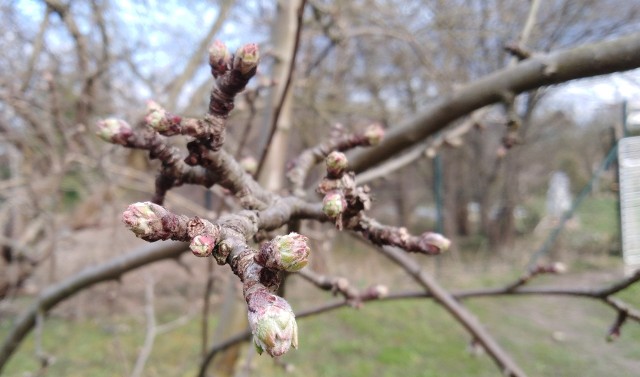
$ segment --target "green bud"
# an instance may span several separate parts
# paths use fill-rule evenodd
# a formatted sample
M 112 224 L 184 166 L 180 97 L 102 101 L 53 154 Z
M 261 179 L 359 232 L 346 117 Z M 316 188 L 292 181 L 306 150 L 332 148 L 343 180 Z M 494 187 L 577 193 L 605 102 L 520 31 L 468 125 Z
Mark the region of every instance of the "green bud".
M 148 126 L 161 133 L 168 136 L 176 134 L 180 132 L 180 122 L 183 120 L 179 116 L 171 114 L 155 102 L 150 100 L 147 104 L 147 114 L 145 117 L 145 122 Z
M 162 207 L 150 202 L 138 202 L 128 206 L 127 210 L 123 214 L 122 220 L 130 230 L 138 237 L 142 238 L 153 235 L 161 229 L 162 229 L 161 218 L 156 207 Z
M 236 51 L 233 63 L 233 68 L 239 71 L 244 75 L 248 75 L 255 71 L 257 67 L 260 57 L 258 45 L 254 43 L 250 43 L 240 47 Z
M 337 218 L 346 209 L 347 205 L 346 201 L 342 193 L 338 190 L 332 190 L 325 195 L 323 199 L 323 207 L 322 209 L 325 214 L 331 218 Z
M 297 272 L 307 265 L 310 252 L 307 242 L 308 242 L 308 238 L 295 232 L 289 233 L 291 234 L 275 237 L 271 242 L 274 256 L 277 261 L 273 267 L 277 267 L 276 269 L 292 272 Z
M 96 124 L 98 129 L 96 134 L 101 138 L 106 141 L 111 143 L 120 144 L 124 144 L 127 138 L 133 134 L 132 128 L 128 123 L 123 120 L 112 118 L 100 121 Z
M 298 345 L 298 331 L 294 313 L 288 303 L 280 297 L 272 294 L 267 294 L 270 296 L 262 300 L 257 300 L 253 307 L 250 305 L 248 316 L 249 322 L 253 335 L 254 344 L 259 354 L 265 351 L 273 357 L 281 356 L 287 352 L 292 345 L 296 349 Z
M 348 166 L 348 162 L 347 158 L 345 154 L 337 151 L 332 151 L 325 159 L 326 167 L 328 176 L 333 178 L 337 178 L 341 177 L 344 173 Z

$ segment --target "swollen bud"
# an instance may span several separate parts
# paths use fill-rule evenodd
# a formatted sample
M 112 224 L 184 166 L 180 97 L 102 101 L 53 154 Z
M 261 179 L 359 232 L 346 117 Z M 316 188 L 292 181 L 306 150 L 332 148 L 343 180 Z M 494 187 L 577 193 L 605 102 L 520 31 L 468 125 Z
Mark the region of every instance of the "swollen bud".
M 348 166 L 348 161 L 345 154 L 337 151 L 333 151 L 325 159 L 327 174 L 330 178 L 340 178 L 344 173 Z
M 101 138 L 106 141 L 111 143 L 124 145 L 128 137 L 129 137 L 133 134 L 133 130 L 129 124 L 123 120 L 112 118 L 100 121 L 96 124 L 98 129 L 96 134 Z
M 429 254 L 439 254 L 444 252 L 448 250 L 451 244 L 450 240 L 438 233 L 428 232 L 424 232 L 420 237 L 419 243 L 421 250 Z
M 168 113 L 167 111 L 154 101 L 148 101 L 147 106 L 147 114 L 145 117 L 145 122 L 147 125 L 155 130 L 168 136 L 179 133 L 181 117 Z
M 567 272 L 567 267 L 564 263 L 560 262 L 555 262 L 551 264 L 550 268 L 552 273 L 558 274 L 562 274 Z
M 161 206 L 150 202 L 138 202 L 128 206 L 127 210 L 123 214 L 122 218 L 127 227 L 138 237 L 142 238 L 153 235 L 162 229 L 161 214 L 157 207 L 165 211 Z
M 286 353 L 292 347 L 297 348 L 298 344 L 298 331 L 294 313 L 288 303 L 280 297 L 270 294 L 269 296 L 255 305 L 250 307 L 248 314 L 249 323 L 251 328 L 255 347 L 260 355 L 264 350 L 273 357 L 280 356 Z
M 382 140 L 384 136 L 385 132 L 381 124 L 375 123 L 369 126 L 368 126 L 364 133 L 364 135 L 368 143 L 368 145 L 373 146 L 378 145 Z
M 255 158 L 251 156 L 243 157 L 240 161 L 240 165 L 245 172 L 251 175 L 255 174 L 257 170 L 258 166 L 258 164 Z
M 229 66 L 231 62 L 231 55 L 227 47 L 223 42 L 219 40 L 215 40 L 209 49 L 209 63 L 211 67 L 213 76 L 217 77 L 223 74 L 227 71 Z
M 325 195 L 323 199 L 323 207 L 322 209 L 325 214 L 331 218 L 337 218 L 346 209 L 347 205 L 345 198 L 342 193 L 338 190 L 332 190 Z
M 290 234 L 276 237 L 268 243 L 264 244 L 261 248 L 255 259 L 258 264 L 271 269 L 293 272 L 297 272 L 307 265 L 310 252 L 307 242 L 309 238 L 294 232 Z
M 233 68 L 239 71 L 244 75 L 248 75 L 254 73 L 260 58 L 259 53 L 258 45 L 254 43 L 250 43 L 240 47 L 236 51 L 233 63 Z
M 389 291 L 388 287 L 384 285 L 378 284 L 379 285 L 375 285 L 369 289 L 369 294 L 374 298 L 381 299 L 387 297 L 389 293 Z
M 210 235 L 196 235 L 192 240 L 189 247 L 194 255 L 198 257 L 207 257 L 211 255 L 216 244 L 216 239 Z

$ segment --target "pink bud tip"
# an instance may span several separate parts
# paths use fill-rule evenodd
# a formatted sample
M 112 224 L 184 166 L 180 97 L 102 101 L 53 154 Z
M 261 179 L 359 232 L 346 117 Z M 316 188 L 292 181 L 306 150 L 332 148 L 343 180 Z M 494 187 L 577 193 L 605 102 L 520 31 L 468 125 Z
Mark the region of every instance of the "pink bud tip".
M 198 257 L 207 257 L 211 255 L 214 248 L 216 244 L 216 239 L 209 235 L 198 235 L 193 238 L 190 244 L 190 248 L 193 254 Z
M 337 151 L 333 151 L 327 156 L 325 160 L 327 172 L 328 176 L 333 178 L 337 178 L 341 177 L 344 173 L 348 166 L 348 162 L 347 158 L 345 154 Z
M 228 69 L 229 65 L 231 61 L 231 55 L 226 45 L 220 40 L 215 40 L 209 49 L 209 63 L 212 69 L 212 72 L 215 77 L 225 73 Z
M 260 57 L 258 45 L 254 43 L 250 43 L 240 47 L 236 52 L 233 64 L 234 69 L 238 70 L 244 75 L 250 74 L 255 71 L 259 61 Z

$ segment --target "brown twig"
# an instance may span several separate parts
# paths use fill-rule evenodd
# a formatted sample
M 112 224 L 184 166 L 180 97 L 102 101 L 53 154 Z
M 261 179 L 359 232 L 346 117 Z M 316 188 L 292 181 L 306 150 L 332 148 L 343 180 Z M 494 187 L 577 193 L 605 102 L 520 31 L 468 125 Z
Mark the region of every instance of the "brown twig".
M 435 102 L 422 112 L 393 128 L 387 134 L 381 144 L 376 147 L 361 151 L 350 158 L 351 167 L 357 174 L 387 159 L 402 150 L 416 144 L 446 127 L 454 120 L 484 106 L 502 101 L 501 93 L 510 92 L 517 94 L 537 88 L 580 78 L 608 74 L 613 72 L 630 70 L 640 66 L 640 34 L 636 33 L 608 41 L 582 45 L 574 48 L 535 56 L 523 61 L 512 67 L 508 67 L 485 76 L 469 84 L 450 96 L 446 96 Z
M 457 291 L 451 292 L 451 296 L 457 300 L 462 300 L 474 298 L 503 297 L 517 297 L 523 295 L 536 295 L 547 296 L 552 295 L 587 298 L 601 300 L 617 311 L 621 308 L 626 308 L 625 304 L 617 300 L 610 301 L 600 296 L 613 289 L 616 293 L 640 280 L 640 274 L 636 274 L 610 286 L 598 289 L 568 288 L 521 288 L 511 291 L 507 286 L 503 287 Z M 210 347 L 206 355 L 201 362 L 199 376 L 204 376 L 204 372 L 217 353 L 222 351 L 240 342 L 248 341 L 251 335 L 250 331 L 246 330 L 230 337 Z M 433 293 L 424 290 L 399 292 L 383 296 L 362 297 L 361 302 L 376 301 L 390 301 L 412 299 L 434 299 Z M 315 307 L 296 313 L 296 318 L 301 319 L 318 315 L 331 311 L 350 306 L 349 302 L 344 300 L 320 304 Z M 627 308 L 628 318 L 640 323 L 640 313 Z
M 323 161 L 331 152 L 336 151 L 343 152 L 361 146 L 370 146 L 378 144 L 383 137 L 384 131 L 380 124 L 374 123 L 365 130 L 332 138 L 311 148 L 304 150 L 293 162 L 287 173 L 287 177 L 291 183 L 294 194 L 300 196 L 304 196 L 304 184 L 309 172 L 314 165 Z
M 379 249 L 381 253 L 399 265 L 432 295 L 435 301 L 444 307 L 484 348 L 498 366 L 505 376 L 517 377 L 526 376 L 523 370 L 517 365 L 506 351 L 495 341 L 491 335 L 482 325 L 475 316 L 462 305 L 433 278 L 423 271 L 421 267 L 404 253 L 397 249 L 389 247 L 383 247 Z

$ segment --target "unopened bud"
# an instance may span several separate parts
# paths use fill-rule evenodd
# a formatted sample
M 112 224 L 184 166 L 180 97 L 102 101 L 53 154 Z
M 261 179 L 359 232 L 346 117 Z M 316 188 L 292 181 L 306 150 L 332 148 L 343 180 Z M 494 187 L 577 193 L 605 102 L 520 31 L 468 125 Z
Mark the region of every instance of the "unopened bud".
M 326 167 L 328 176 L 332 178 L 340 178 L 344 173 L 348 166 L 348 162 L 347 158 L 345 154 L 337 151 L 332 151 L 325 159 Z
M 108 142 L 122 145 L 126 143 L 127 138 L 133 134 L 133 130 L 129 124 L 123 120 L 112 118 L 107 119 L 99 121 L 97 124 L 97 135 L 104 140 Z
M 233 64 L 233 68 L 239 71 L 244 75 L 248 75 L 255 71 L 260 58 L 258 45 L 254 43 L 250 43 L 242 46 L 236 51 Z
M 240 164 L 244 171 L 249 174 L 251 175 L 255 174 L 257 170 L 258 164 L 255 158 L 251 156 L 248 156 L 241 159 Z
M 451 244 L 450 240 L 438 233 L 426 232 L 421 235 L 419 243 L 421 250 L 429 254 L 439 254 L 444 252 L 448 250 Z
M 303 268 L 307 265 L 310 252 L 308 245 L 308 238 L 292 231 L 289 235 L 278 236 L 268 243 L 264 244 L 256 256 L 256 262 L 261 265 L 267 268 L 291 272 L 296 272 Z
M 192 240 L 190 244 L 190 248 L 192 252 L 195 256 L 202 257 L 207 257 L 211 255 L 216 244 L 217 240 L 213 237 L 209 235 L 196 235 Z
M 324 196 L 323 201 L 323 207 L 322 209 L 325 214 L 331 218 L 336 218 L 346 209 L 347 205 L 346 201 L 342 193 L 338 190 L 334 190 L 329 192 Z
M 294 313 L 288 303 L 280 297 L 270 294 L 270 296 L 259 301 L 249 307 L 248 317 L 253 336 L 254 344 L 259 354 L 265 351 L 273 357 L 280 356 L 286 353 L 292 347 L 297 348 L 298 344 L 298 331 Z
M 154 101 L 149 101 L 147 104 L 148 113 L 145 117 L 145 123 L 150 127 L 157 131 L 166 135 L 173 135 L 179 132 L 179 126 L 182 119 L 178 116 L 169 113 Z
M 375 123 L 369 126 L 368 126 L 364 133 L 365 138 L 367 139 L 368 145 L 374 146 L 379 144 L 382 140 L 384 136 L 385 132 L 381 124 Z
M 164 210 L 161 206 L 150 202 L 138 202 L 128 206 L 127 210 L 123 214 L 122 220 L 130 230 L 138 237 L 142 238 L 153 235 L 161 229 L 162 229 L 161 214 L 157 207 Z
M 227 47 L 223 42 L 219 40 L 215 40 L 209 49 L 209 63 L 211 67 L 213 76 L 217 77 L 223 74 L 227 71 L 229 66 L 231 62 L 231 55 Z
M 384 285 L 379 284 L 370 288 L 370 293 L 372 297 L 379 299 L 387 297 L 389 293 L 389 291 L 388 287 Z
M 561 274 L 567 272 L 567 267 L 564 263 L 560 262 L 554 262 L 553 264 L 552 262 L 551 269 L 552 273 Z
M 343 277 L 339 277 L 334 281 L 333 285 L 335 290 L 341 292 L 346 292 L 350 285 L 349 280 Z

